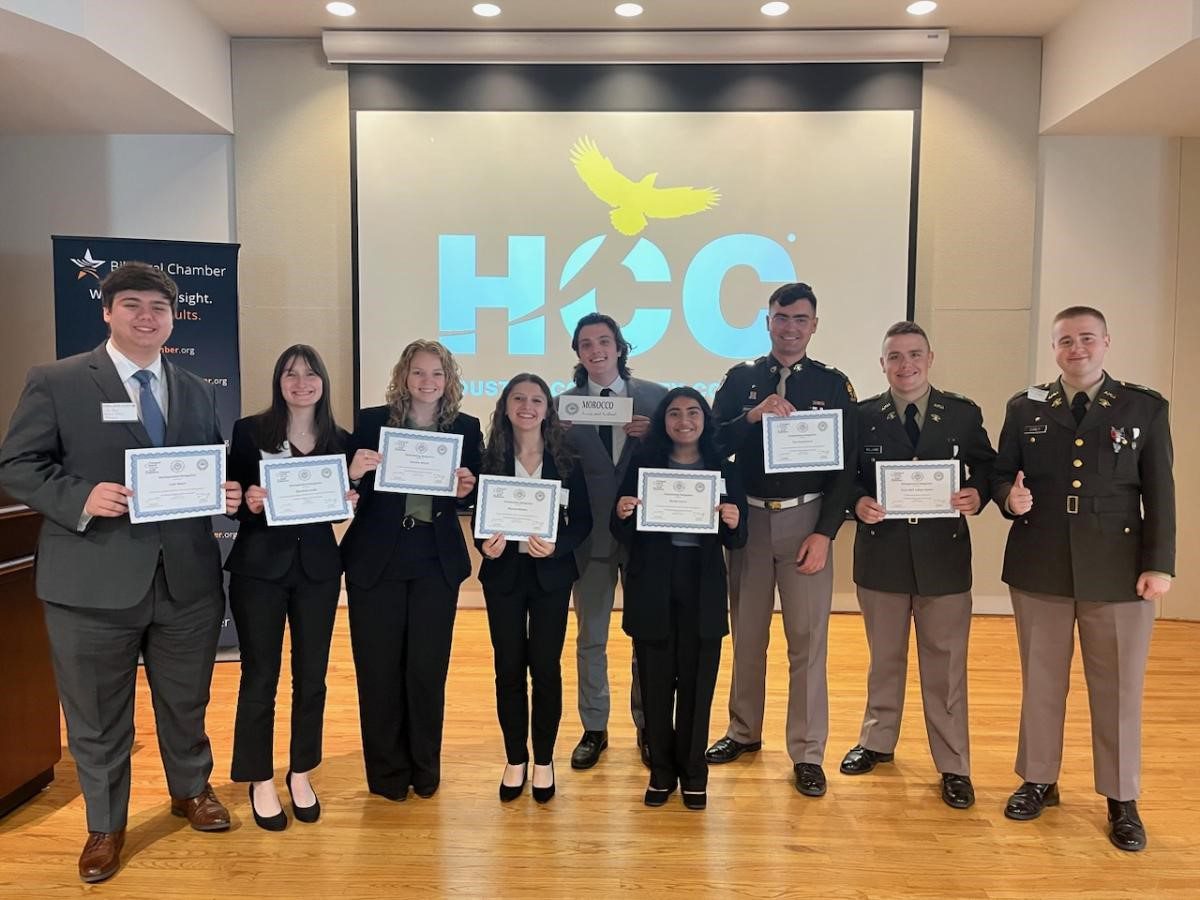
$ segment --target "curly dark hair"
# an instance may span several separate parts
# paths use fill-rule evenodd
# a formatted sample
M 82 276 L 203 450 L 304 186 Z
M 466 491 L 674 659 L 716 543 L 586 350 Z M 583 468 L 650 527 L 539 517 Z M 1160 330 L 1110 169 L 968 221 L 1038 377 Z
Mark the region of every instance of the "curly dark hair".
M 559 418 L 549 386 L 540 376 L 530 373 L 520 373 L 510 379 L 500 394 L 490 421 L 488 439 L 482 458 L 481 472 L 488 474 L 506 474 L 505 469 L 507 457 L 515 452 L 513 430 L 507 415 L 508 398 L 515 387 L 523 383 L 534 383 L 546 397 L 546 415 L 541 425 L 541 435 L 546 449 L 550 451 L 560 479 L 565 482 L 575 465 L 575 455 L 566 440 L 564 428 Z
M 664 461 L 670 456 L 674 443 L 667 433 L 665 423 L 668 408 L 675 399 L 685 397 L 696 401 L 700 407 L 703 417 L 703 429 L 698 441 L 698 449 L 705 466 L 711 469 L 721 469 L 722 456 L 715 443 L 715 423 L 710 405 L 701 393 L 689 386 L 680 386 L 669 391 L 652 414 L 650 430 L 643 443 L 641 451 L 646 457 Z

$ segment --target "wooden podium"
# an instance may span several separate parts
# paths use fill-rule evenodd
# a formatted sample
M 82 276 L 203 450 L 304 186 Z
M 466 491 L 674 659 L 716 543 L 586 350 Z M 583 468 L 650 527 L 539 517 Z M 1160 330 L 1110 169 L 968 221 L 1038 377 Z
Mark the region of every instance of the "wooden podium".
M 54 765 L 62 758 L 59 705 L 41 600 L 37 599 L 34 583 L 34 554 L 42 517 L 0 491 L 0 682 L 4 686 L 0 693 L 0 817 L 31 798 L 54 779 Z

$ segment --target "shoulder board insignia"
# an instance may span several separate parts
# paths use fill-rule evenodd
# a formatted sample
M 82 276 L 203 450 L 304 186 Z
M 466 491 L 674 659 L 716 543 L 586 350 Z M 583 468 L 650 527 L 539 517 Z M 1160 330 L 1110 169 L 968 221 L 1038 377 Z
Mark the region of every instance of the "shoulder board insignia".
M 944 390 L 940 392 L 946 397 L 966 403 L 972 406 L 978 406 L 978 404 L 967 396 L 957 393 Z
M 1124 387 L 1150 396 L 1158 400 L 1165 400 L 1165 398 L 1158 392 L 1148 387 L 1139 384 L 1128 382 L 1118 382 Z
M 885 398 L 886 392 L 882 392 L 873 396 L 872 396 L 859 401 L 861 405 L 872 404 Z

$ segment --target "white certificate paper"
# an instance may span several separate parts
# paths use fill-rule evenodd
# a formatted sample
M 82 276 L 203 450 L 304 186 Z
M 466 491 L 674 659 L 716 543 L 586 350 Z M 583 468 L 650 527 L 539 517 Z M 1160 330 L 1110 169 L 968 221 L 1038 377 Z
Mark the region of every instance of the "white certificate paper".
M 455 473 L 460 466 L 463 438 L 460 434 L 385 427 L 381 431 L 378 451 L 382 458 L 375 474 L 374 489 L 378 491 L 454 497 L 457 491 L 457 477 Z
M 479 475 L 474 536 L 483 540 L 502 533 L 507 539 L 526 539 L 534 535 L 553 544 L 557 538 L 561 483 L 555 480 L 518 478 L 509 476 Z
M 637 519 L 636 526 L 638 531 L 666 532 L 717 533 L 719 525 L 718 507 L 722 480 L 720 471 L 643 468 L 639 470 Z
M 633 401 L 631 397 L 567 395 L 559 396 L 558 410 L 560 419 L 580 424 L 613 425 L 621 425 L 631 422 L 633 415 Z
M 839 409 L 798 411 L 788 416 L 764 415 L 762 419 L 763 429 L 764 471 L 769 474 L 795 472 L 841 470 L 844 464 L 843 453 L 843 411 Z
M 958 517 L 961 513 L 951 508 L 950 496 L 959 489 L 960 469 L 958 460 L 937 460 L 933 461 L 876 461 L 877 502 L 886 510 L 885 519 Z
M 339 454 L 296 458 L 276 458 L 260 460 L 260 485 L 268 492 L 263 506 L 267 522 L 271 526 L 345 520 L 352 517 L 354 511 L 346 497 L 349 487 L 348 472 L 345 457 Z
M 129 517 L 131 522 L 138 523 L 220 515 L 225 513 L 226 447 L 220 444 L 214 445 L 130 449 L 125 451 L 125 485 L 134 492 L 129 499 Z

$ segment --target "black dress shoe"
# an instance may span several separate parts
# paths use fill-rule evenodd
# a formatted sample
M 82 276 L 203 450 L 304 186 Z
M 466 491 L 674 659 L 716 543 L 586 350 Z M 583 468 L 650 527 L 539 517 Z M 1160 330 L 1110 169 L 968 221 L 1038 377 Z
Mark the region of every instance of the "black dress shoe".
M 885 753 L 871 750 L 856 744 L 846 755 L 840 765 L 840 773 L 848 775 L 858 775 L 865 774 L 873 770 L 878 763 L 890 762 L 894 760 L 894 753 L 890 752 Z
M 676 787 L 664 788 L 657 788 L 649 785 L 644 796 L 644 804 L 649 807 L 661 807 L 666 804 L 671 794 L 675 791 Z
M 1004 811 L 1006 817 L 1016 820 L 1032 820 L 1041 815 L 1044 807 L 1058 805 L 1060 801 L 1057 783 L 1048 784 L 1024 782 L 1010 797 Z
M 705 758 L 709 763 L 718 764 L 732 762 L 745 753 L 760 751 L 762 745 L 760 741 L 744 743 L 727 736 L 716 741 L 705 753 Z
M 555 787 L 553 762 L 550 763 L 552 783 L 545 787 L 539 787 L 535 785 L 531 787 L 531 793 L 534 800 L 540 804 L 546 804 L 555 794 Z
M 702 810 L 706 808 L 707 802 L 707 798 L 706 791 L 682 791 L 681 794 L 683 804 L 686 808 L 694 810 Z
M 638 729 L 637 734 L 637 742 L 640 752 L 641 761 L 646 768 L 650 768 L 651 764 L 650 757 L 650 751 L 645 729 Z
M 504 803 L 510 802 L 520 796 L 527 781 L 529 765 L 527 760 L 523 765 L 521 784 L 514 786 L 507 785 L 502 781 L 499 787 L 499 800 Z
M 942 773 L 941 795 L 944 802 L 949 806 L 956 809 L 967 809 L 975 803 L 975 796 L 972 783 L 969 776 L 950 773 Z
M 827 787 L 826 777 L 820 765 L 807 763 L 796 763 L 794 769 L 796 790 L 807 796 L 818 797 L 822 796 L 826 793 Z
M 321 810 L 319 800 L 317 798 L 313 789 L 314 801 L 313 805 L 306 807 L 299 807 L 296 803 L 292 790 L 290 781 L 293 773 L 289 770 L 284 778 L 288 789 L 294 815 L 297 821 L 308 824 L 315 823 L 319 819 Z
M 282 810 L 277 814 L 270 816 L 260 816 L 254 806 L 254 792 L 253 783 L 249 787 L 249 799 L 254 821 L 259 827 L 269 831 L 278 832 L 286 829 L 288 822 L 287 816 Z
M 581 770 L 590 768 L 596 765 L 602 753 L 608 747 L 607 730 L 585 731 L 578 744 L 573 751 L 571 757 L 571 765 L 573 769 Z
M 1119 849 L 1132 852 L 1144 849 L 1148 843 L 1144 826 L 1140 819 L 1136 806 L 1136 801 L 1118 801 L 1108 798 L 1108 818 L 1110 823 L 1109 840 Z

